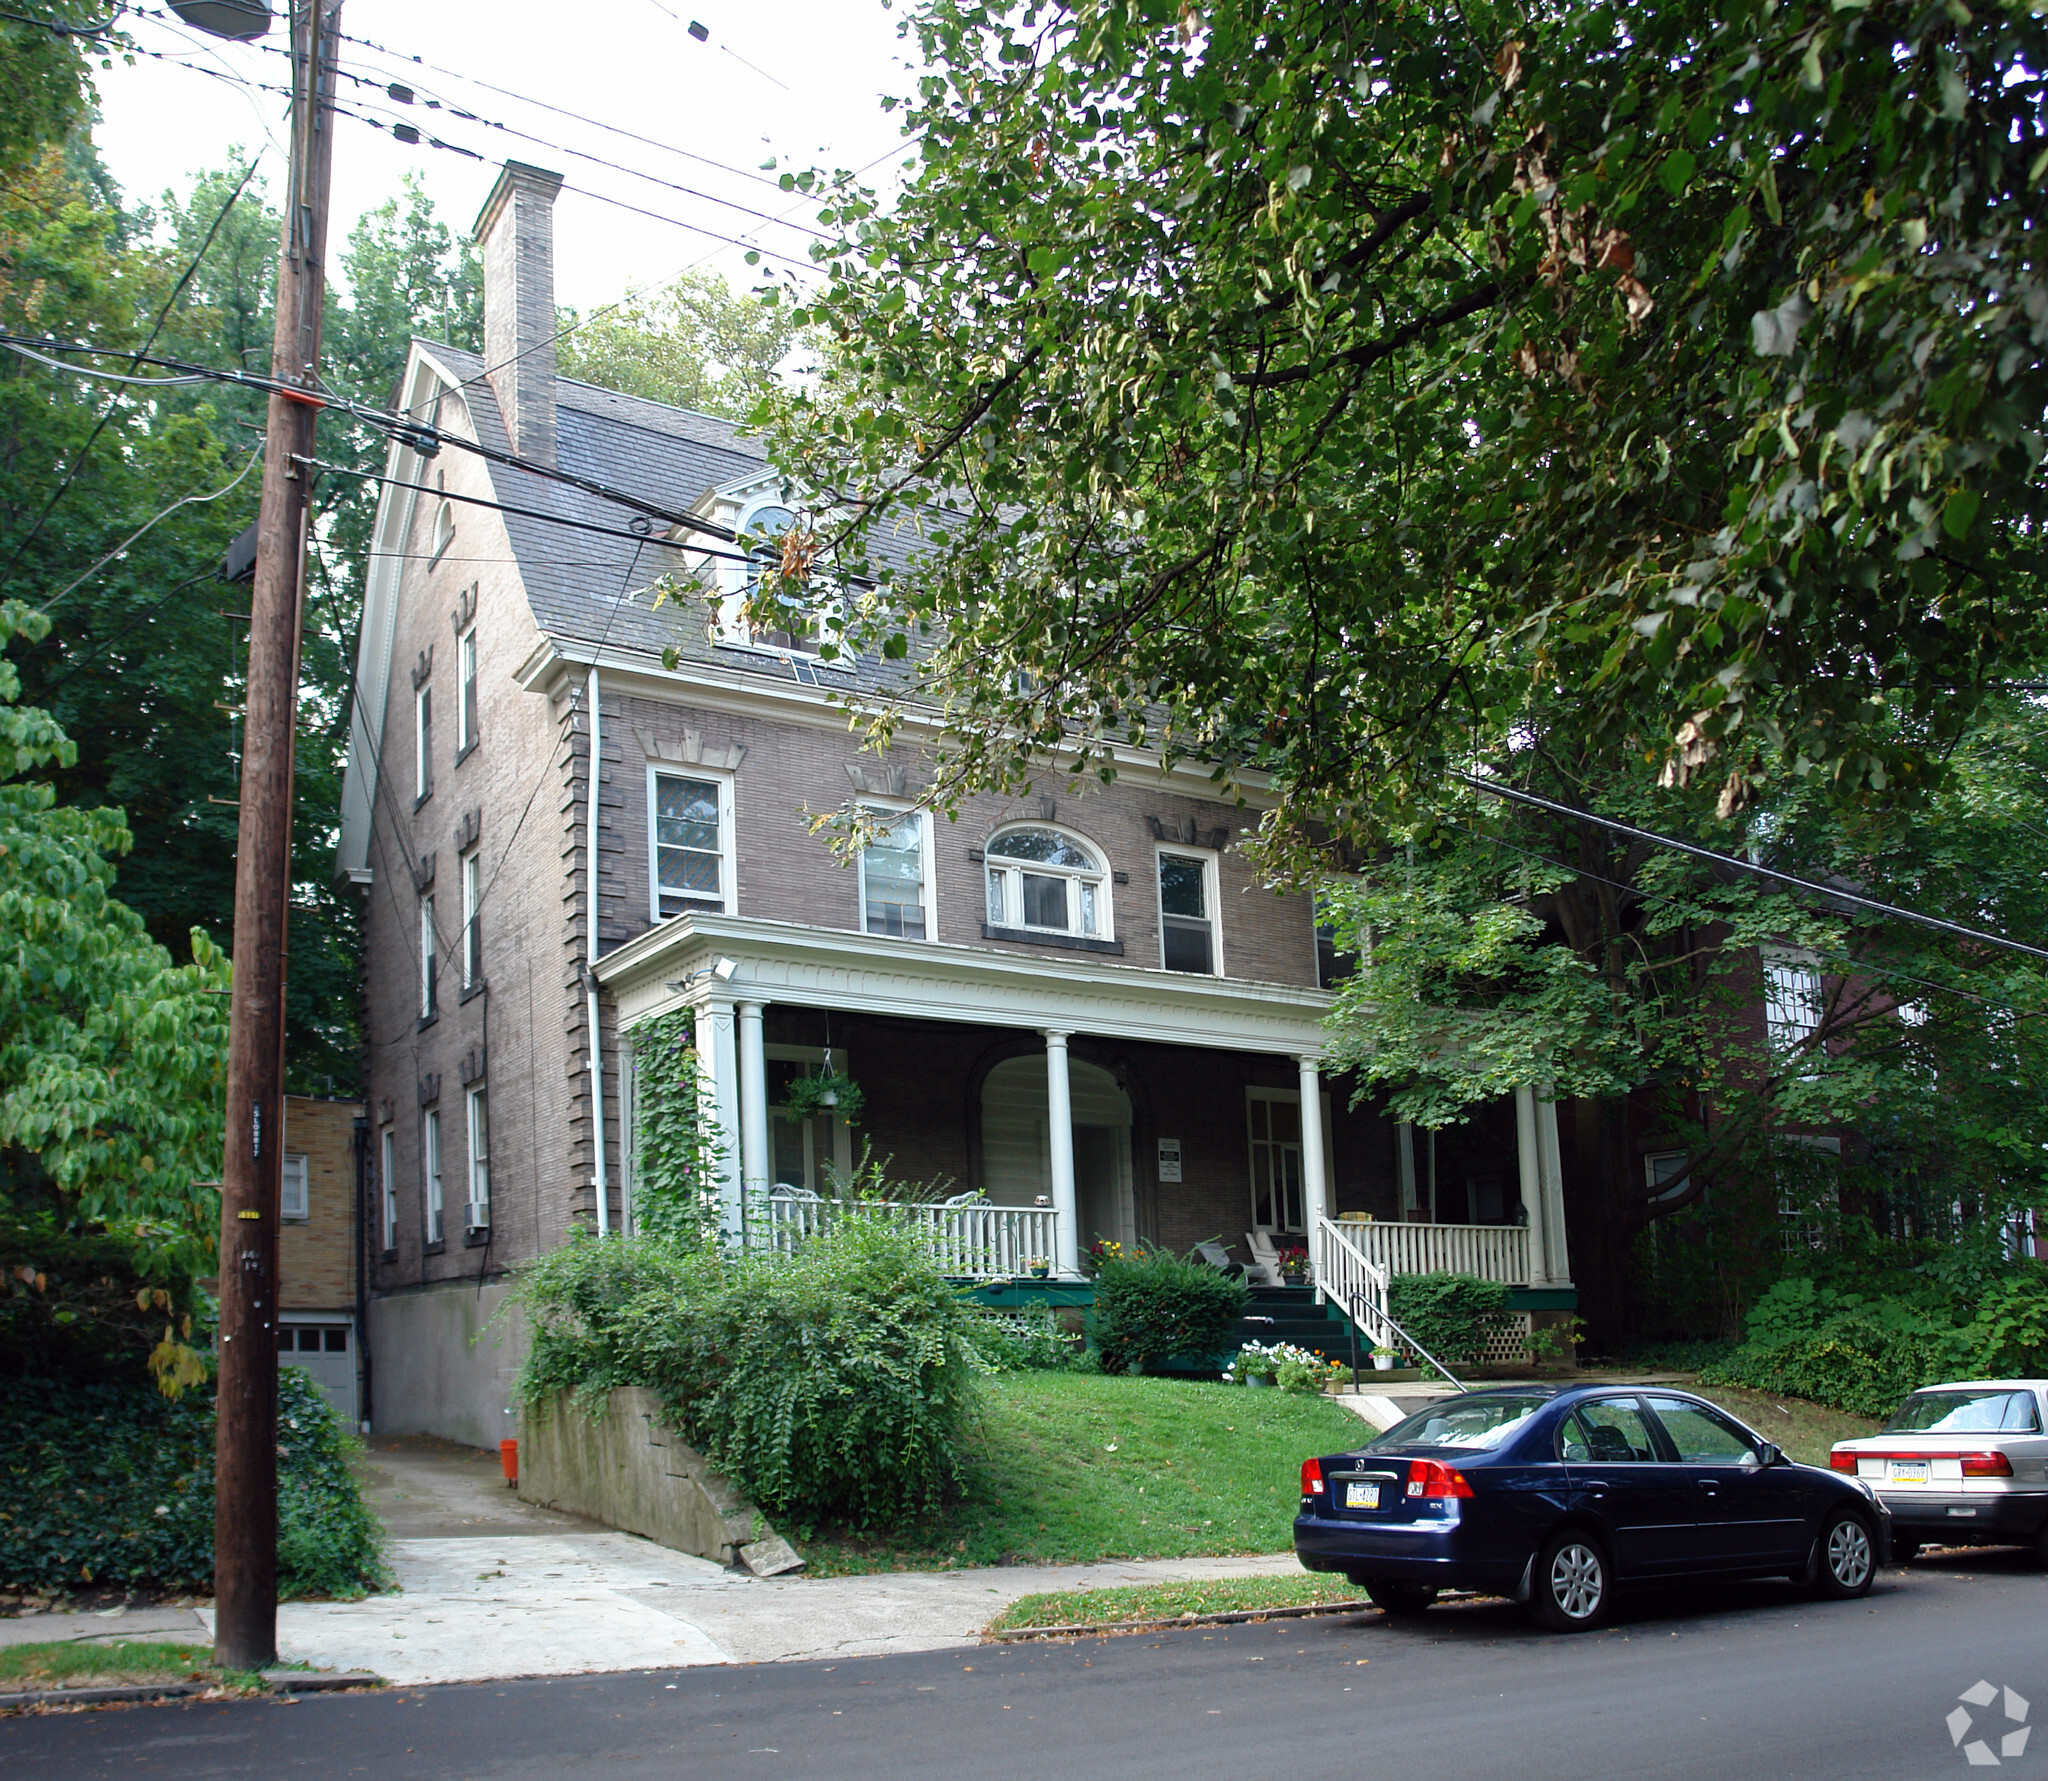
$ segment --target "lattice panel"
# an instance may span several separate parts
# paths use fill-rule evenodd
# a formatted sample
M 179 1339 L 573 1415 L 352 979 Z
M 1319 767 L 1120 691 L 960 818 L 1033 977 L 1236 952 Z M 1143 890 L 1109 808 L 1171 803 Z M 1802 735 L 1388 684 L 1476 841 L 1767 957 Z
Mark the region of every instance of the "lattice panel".
M 1480 1359 L 1482 1365 L 1520 1365 L 1529 1361 L 1528 1342 L 1532 1326 L 1530 1314 L 1509 1312 L 1502 1315 L 1502 1322 L 1490 1333 Z

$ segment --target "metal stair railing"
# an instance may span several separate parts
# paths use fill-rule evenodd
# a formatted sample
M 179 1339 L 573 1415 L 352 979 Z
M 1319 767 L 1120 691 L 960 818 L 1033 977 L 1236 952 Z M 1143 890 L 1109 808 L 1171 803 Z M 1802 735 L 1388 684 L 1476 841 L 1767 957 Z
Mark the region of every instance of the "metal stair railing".
M 1457 1390 L 1465 1390 L 1461 1381 L 1393 1319 L 1389 1306 L 1391 1278 L 1389 1272 L 1369 1258 L 1336 1223 L 1320 1215 L 1316 1222 L 1316 1283 L 1325 1295 L 1336 1300 L 1340 1310 L 1378 1346 L 1391 1347 L 1398 1341 L 1439 1373 Z

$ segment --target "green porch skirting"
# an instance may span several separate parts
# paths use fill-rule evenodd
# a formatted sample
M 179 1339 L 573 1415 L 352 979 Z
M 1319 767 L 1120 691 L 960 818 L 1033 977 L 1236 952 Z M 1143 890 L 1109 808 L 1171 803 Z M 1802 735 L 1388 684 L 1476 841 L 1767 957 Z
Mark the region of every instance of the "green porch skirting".
M 1022 1310 L 1039 1303 L 1055 1307 L 1091 1307 L 1095 1291 L 1093 1282 L 1033 1281 L 1017 1282 L 963 1282 L 971 1301 L 997 1309 Z M 1511 1287 L 1505 1308 L 1514 1311 L 1575 1311 L 1577 1302 L 1576 1289 L 1568 1286 L 1539 1288 L 1521 1286 Z
M 1513 1311 L 1572 1311 L 1576 1310 L 1577 1296 L 1575 1288 L 1569 1286 L 1538 1288 L 1522 1286 L 1511 1288 L 1505 1307 Z

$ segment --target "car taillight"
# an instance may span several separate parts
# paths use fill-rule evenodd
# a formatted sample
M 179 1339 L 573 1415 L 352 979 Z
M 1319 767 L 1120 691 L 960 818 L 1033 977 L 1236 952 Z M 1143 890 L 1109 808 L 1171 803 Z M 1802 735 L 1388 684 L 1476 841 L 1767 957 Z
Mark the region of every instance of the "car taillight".
M 1302 1463 L 1300 1474 L 1301 1494 L 1305 1496 L 1324 1494 L 1325 1484 L 1318 1458 L 1309 1458 Z
M 1960 1455 L 1961 1472 L 1963 1477 L 2010 1477 L 2014 1475 L 2012 1463 L 2004 1452 L 1965 1453 Z
M 1857 1454 L 1852 1451 L 1837 1448 L 1830 1451 L 1829 1462 L 1830 1468 L 1834 1471 L 1854 1475 L 1858 1472 Z
M 1410 1462 L 1406 1493 L 1409 1499 L 1434 1500 L 1473 1497 L 1472 1487 L 1460 1471 L 1433 1460 L 1419 1459 Z

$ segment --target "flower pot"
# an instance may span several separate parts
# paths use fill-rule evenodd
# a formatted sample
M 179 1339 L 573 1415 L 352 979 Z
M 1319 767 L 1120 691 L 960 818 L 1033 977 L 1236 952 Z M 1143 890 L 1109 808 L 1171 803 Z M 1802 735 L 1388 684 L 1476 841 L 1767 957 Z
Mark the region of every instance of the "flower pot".
M 1273 1379 L 1255 1375 L 1247 1377 L 1246 1384 L 1254 1388 L 1273 1388 L 1276 1383 Z
M 1042 1281 L 1048 1279 L 1050 1275 L 1050 1269 L 1041 1267 L 1032 1269 L 1032 1279 Z
M 1390 1371 L 1394 1369 L 1397 1356 L 1381 1354 L 1376 1354 L 1371 1357 L 1374 1370 L 1379 1371 Z

